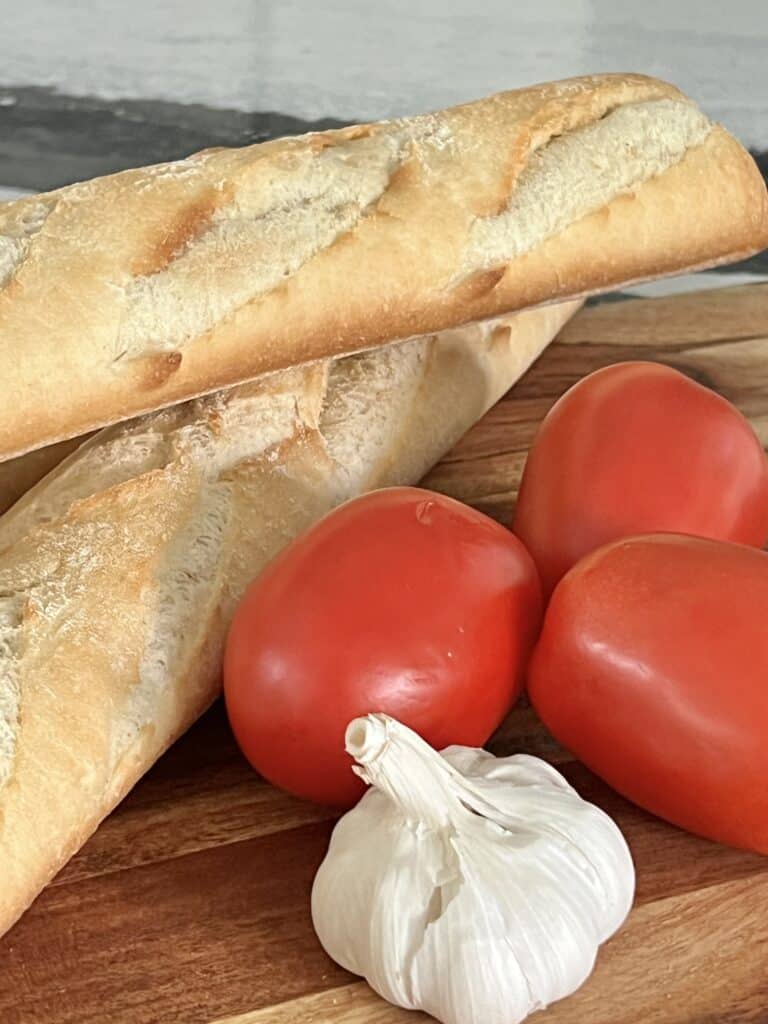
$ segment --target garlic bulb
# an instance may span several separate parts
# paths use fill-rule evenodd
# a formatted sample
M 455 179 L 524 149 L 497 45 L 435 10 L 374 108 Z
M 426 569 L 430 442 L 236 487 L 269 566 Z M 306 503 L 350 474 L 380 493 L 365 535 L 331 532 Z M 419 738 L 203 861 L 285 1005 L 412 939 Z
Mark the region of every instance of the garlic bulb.
M 424 1010 L 446 1024 L 512 1024 L 578 989 L 591 972 L 599 945 L 618 929 L 632 905 L 635 870 L 619 828 L 600 809 L 582 800 L 556 769 L 527 754 L 498 759 L 482 750 L 453 746 L 438 754 L 412 731 L 382 713 L 353 720 L 347 731 L 346 748 L 361 767 L 354 770 L 373 787 L 338 823 L 312 889 L 312 915 L 316 933 L 329 955 L 347 970 L 363 976 L 377 993 L 398 1006 Z

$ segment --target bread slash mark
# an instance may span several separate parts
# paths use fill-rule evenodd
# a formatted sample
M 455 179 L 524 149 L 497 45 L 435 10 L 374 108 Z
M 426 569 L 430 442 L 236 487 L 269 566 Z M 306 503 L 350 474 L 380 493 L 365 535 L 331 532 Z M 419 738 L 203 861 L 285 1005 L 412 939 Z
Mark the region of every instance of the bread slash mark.
M 452 289 L 459 302 L 468 304 L 486 297 L 495 289 L 506 273 L 506 266 L 501 266 L 473 274 L 461 280 Z
M 176 351 L 147 355 L 140 363 L 143 376 L 141 381 L 145 390 L 153 390 L 164 386 L 182 364 L 182 352 Z
M 225 189 L 209 189 L 208 204 L 199 202 L 195 218 L 187 207 L 182 224 L 172 236 L 166 231 L 161 256 L 167 263 L 158 270 L 157 245 L 142 269 L 156 271 L 135 276 L 126 284 L 119 328 L 114 341 L 114 357 L 133 360 L 158 352 L 177 351 L 293 278 L 307 263 L 331 247 L 336 239 L 376 212 L 376 205 L 403 159 L 411 139 L 402 131 L 356 141 L 340 156 L 332 147 L 307 159 L 306 153 L 277 176 L 231 181 L 232 194 L 227 202 Z M 185 239 L 189 242 L 168 262 L 168 255 Z M 163 324 L 163 336 L 158 336 L 157 323 Z
M 144 252 L 137 254 L 131 265 L 131 274 L 136 277 L 147 277 L 165 270 L 182 251 L 210 226 L 214 215 L 221 205 L 229 201 L 230 195 L 224 190 L 211 187 L 186 207 L 174 222 L 161 224 L 155 233 L 150 232 L 150 240 Z
M 512 333 L 512 326 L 508 324 L 496 326 L 492 331 L 489 340 L 490 341 L 489 348 L 492 349 L 500 347 L 506 347 L 510 341 Z
M 327 132 L 319 133 L 309 136 L 307 146 L 312 152 L 316 154 L 333 147 L 361 139 L 368 138 L 376 133 L 376 125 L 354 125 L 347 128 L 339 129 L 333 132 Z

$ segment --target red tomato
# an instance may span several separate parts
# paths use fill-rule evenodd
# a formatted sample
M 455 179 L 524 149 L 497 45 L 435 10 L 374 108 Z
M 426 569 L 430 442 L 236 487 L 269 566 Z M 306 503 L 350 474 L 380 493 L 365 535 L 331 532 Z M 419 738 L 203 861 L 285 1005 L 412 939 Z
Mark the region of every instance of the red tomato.
M 413 488 L 398 488 L 375 492 L 341 506 L 283 550 L 251 585 L 236 613 L 227 644 L 224 667 L 225 698 L 231 723 L 241 748 L 254 767 L 270 781 L 302 797 L 343 806 L 352 803 L 365 790 L 343 748 L 346 725 L 356 716 L 378 711 L 397 717 L 438 749 L 452 743 L 482 745 L 494 731 L 520 692 L 525 664 L 541 622 L 542 602 L 535 566 L 521 543 L 506 529 L 480 513 L 445 496 Z
M 633 362 L 613 365 L 595 372 L 576 384 L 556 403 L 543 422 L 526 462 L 513 528 L 533 556 L 538 567 L 545 593 L 549 594 L 560 577 L 585 554 L 614 539 L 649 532 L 679 532 L 763 547 L 768 537 L 768 460 L 753 430 L 742 414 L 723 398 L 671 368 L 653 363 Z
M 529 694 L 540 716 L 557 739 L 623 795 L 656 814 L 692 832 L 741 847 L 768 852 L 768 555 L 749 547 L 684 536 L 655 535 L 616 542 L 588 556 L 566 575 L 554 591 L 529 671 Z

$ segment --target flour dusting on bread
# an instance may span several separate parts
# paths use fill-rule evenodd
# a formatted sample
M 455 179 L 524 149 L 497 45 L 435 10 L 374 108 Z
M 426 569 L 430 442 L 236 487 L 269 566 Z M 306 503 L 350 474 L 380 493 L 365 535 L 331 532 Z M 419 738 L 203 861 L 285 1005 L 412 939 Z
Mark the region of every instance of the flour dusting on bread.
M 604 207 L 617 197 L 629 192 L 678 163 L 691 148 L 702 144 L 713 127 L 709 119 L 691 104 L 669 99 L 621 105 L 589 125 L 556 137 L 532 153 L 515 185 L 505 210 L 496 216 L 478 219 L 472 227 L 465 255 L 466 273 L 501 265 L 532 250 L 540 243 L 589 213 Z

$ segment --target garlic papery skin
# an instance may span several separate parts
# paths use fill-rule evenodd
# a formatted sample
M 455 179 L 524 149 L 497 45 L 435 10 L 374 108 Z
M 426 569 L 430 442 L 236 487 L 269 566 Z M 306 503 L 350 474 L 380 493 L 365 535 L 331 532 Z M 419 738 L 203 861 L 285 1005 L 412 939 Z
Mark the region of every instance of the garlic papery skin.
M 353 720 L 347 731 L 347 749 L 359 764 L 355 769 L 372 787 L 337 824 L 312 889 L 313 924 L 324 950 L 345 969 L 364 977 L 375 991 L 395 1005 L 427 1012 L 445 1024 L 516 1024 L 532 1012 L 574 992 L 590 975 L 599 946 L 619 928 L 632 906 L 635 870 L 621 831 L 603 811 L 583 800 L 552 766 L 527 754 L 498 759 L 482 750 L 453 746 L 439 754 L 408 728 L 382 713 Z

